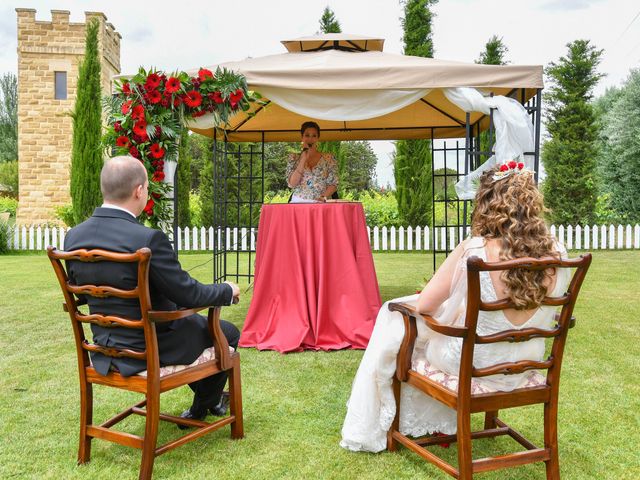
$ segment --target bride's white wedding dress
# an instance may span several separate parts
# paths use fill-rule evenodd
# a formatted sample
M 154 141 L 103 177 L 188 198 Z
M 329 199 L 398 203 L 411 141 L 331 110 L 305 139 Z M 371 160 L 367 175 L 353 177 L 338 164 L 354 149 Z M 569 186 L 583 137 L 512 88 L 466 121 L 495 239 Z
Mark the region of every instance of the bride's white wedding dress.
M 397 354 L 404 335 L 404 324 L 400 313 L 388 311 L 388 301 L 380 309 L 372 335 L 354 380 L 342 432 L 341 446 L 349 450 L 377 452 L 386 449 L 386 434 L 394 418 L 396 409 L 392 388 L 392 378 L 395 372 Z M 400 430 L 403 434 L 416 437 L 435 432 L 456 433 L 456 412 L 403 382 L 401 392 L 400 415 Z M 443 336 L 428 329 L 424 322 L 417 322 L 418 332 L 412 360 L 412 369 L 429 373 L 437 369 L 448 385 L 457 388 L 462 339 Z M 475 237 L 468 240 L 452 281 L 450 296 L 434 317 L 442 324 L 463 325 L 466 305 L 466 261 L 471 256 L 477 256 L 486 261 L 484 239 Z M 522 343 L 503 342 L 476 346 L 474 353 L 474 366 L 480 368 L 502 362 L 511 362 L 528 359 L 542 360 L 545 348 L 544 339 L 540 338 Z M 541 306 L 524 324 L 517 326 L 512 325 L 502 311 L 480 312 L 476 329 L 481 336 L 509 329 L 531 327 L 549 329 L 553 327 L 555 307 Z M 537 371 L 513 375 L 495 375 L 474 379 L 473 393 L 495 390 L 508 391 L 523 387 L 544 379 Z M 481 296 L 484 301 L 497 300 L 496 292 L 488 272 L 480 272 Z M 560 296 L 566 289 L 570 279 L 570 269 L 559 268 L 556 275 L 556 283 L 550 296 Z M 418 294 L 391 300 L 416 305 Z M 566 258 L 566 251 L 558 244 L 562 258 Z

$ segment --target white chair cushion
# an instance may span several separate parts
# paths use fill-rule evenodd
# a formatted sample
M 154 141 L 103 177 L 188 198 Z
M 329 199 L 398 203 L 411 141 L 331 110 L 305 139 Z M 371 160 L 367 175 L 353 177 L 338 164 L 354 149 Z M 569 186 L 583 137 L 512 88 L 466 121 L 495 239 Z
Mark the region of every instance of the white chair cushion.
M 215 360 L 215 350 L 213 346 L 204 350 L 201 354 L 195 361 L 188 365 L 172 365 L 161 367 L 159 372 L 161 377 L 175 373 L 210 361 Z M 147 370 L 138 373 L 137 375 L 144 377 L 148 376 L 147 375 Z M 233 347 L 229 346 L 230 353 L 236 352 Z
M 412 362 L 412 369 L 418 373 L 429 378 L 431 380 L 454 392 L 458 391 L 459 376 L 449 374 L 437 369 L 424 359 L 420 359 Z M 522 384 L 517 388 L 528 388 L 537 386 L 546 385 L 546 377 L 537 370 L 526 371 Z M 498 391 L 489 384 L 483 381 L 479 378 L 472 378 L 471 387 L 471 394 L 474 395 L 494 392 Z

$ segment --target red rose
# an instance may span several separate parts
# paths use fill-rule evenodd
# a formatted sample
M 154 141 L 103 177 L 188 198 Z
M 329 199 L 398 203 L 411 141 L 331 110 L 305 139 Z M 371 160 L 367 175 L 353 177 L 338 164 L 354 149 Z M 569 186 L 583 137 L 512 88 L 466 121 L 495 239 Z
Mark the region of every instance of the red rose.
M 128 137 L 126 136 L 118 136 L 116 140 L 116 146 L 125 148 L 129 147 L 130 142 Z
M 212 97 L 210 97 L 215 103 L 220 104 L 224 102 L 224 100 L 221 94 L 221 92 L 217 91 L 216 91 L 211 94 L 208 94 Z
M 138 104 L 134 106 L 132 110 L 131 117 L 135 120 L 139 121 L 143 121 L 145 118 L 145 111 L 143 105 Z
M 160 199 L 161 197 L 162 196 L 158 193 L 154 193 L 156 192 L 152 193 L 151 192 L 151 197 L 155 198 L 156 199 Z
M 162 107 L 167 108 L 168 108 L 170 104 L 168 99 L 164 98 L 163 98 L 160 103 Z
M 152 180 L 156 182 L 160 182 L 164 180 L 165 176 L 165 173 L 162 171 L 156 171 L 153 175 Z
M 506 164 L 502 164 L 502 166 L 501 164 L 499 170 L 503 172 L 507 171 L 509 168 Z
M 115 132 L 119 132 L 122 131 L 121 121 L 120 123 L 119 121 L 114 123 L 114 130 Z
M 133 147 L 130 147 L 129 152 L 130 155 L 136 158 L 140 158 L 140 155 L 138 150 L 135 146 L 131 146 Z
M 145 82 L 145 87 L 150 90 L 157 89 L 160 85 L 162 80 L 160 76 L 159 75 L 155 73 L 150 73 L 152 74 L 149 74 Z
M 192 113 L 192 117 L 195 118 L 201 117 L 202 116 L 206 114 L 208 112 L 205 110 L 200 110 L 202 111 L 197 111 Z
M 173 107 L 176 108 L 182 103 L 182 99 L 179 97 L 175 97 L 173 100 Z
M 524 168 L 524 163 L 520 162 L 519 164 L 518 162 L 518 169 L 521 170 Z
M 126 82 L 122 84 L 122 92 L 126 95 L 132 94 L 131 93 L 130 84 L 127 82 Z
M 183 98 L 184 104 L 191 108 L 195 108 L 199 106 L 202 102 L 202 96 L 199 92 L 195 90 L 190 90 L 192 91 L 187 92 Z
M 181 85 L 181 83 L 179 79 L 175 77 L 170 77 L 166 83 L 165 86 L 165 94 L 170 93 L 168 94 L 174 93 L 180 89 Z
M 200 68 L 198 74 L 198 78 L 200 82 L 203 82 L 208 79 L 213 79 L 214 77 L 213 73 L 209 70 L 204 68 Z
M 517 162 L 513 160 L 512 160 L 508 162 L 508 165 L 509 169 L 515 169 L 517 166 Z
M 162 131 L 161 127 L 158 125 L 156 125 L 155 128 L 155 137 L 159 137 L 161 135 Z
M 157 143 L 155 143 L 151 145 L 150 150 L 150 154 L 153 158 L 158 159 L 162 158 L 165 154 L 165 149 L 164 149 Z
M 150 90 L 152 91 L 148 92 L 148 97 L 147 97 L 150 103 L 155 104 L 160 103 L 162 99 L 162 95 L 156 90 Z
M 152 197 L 147 202 L 146 206 L 144 208 L 144 213 L 145 213 L 149 216 L 153 215 L 153 210 L 155 203 L 155 202 Z
M 144 120 L 140 120 L 134 124 L 133 131 L 136 134 L 142 137 L 146 136 L 147 135 L 146 131 L 147 125 L 145 121 Z
M 133 100 L 128 100 L 123 103 L 121 108 L 121 112 L 123 115 L 127 115 L 131 109 L 132 101 Z
M 230 94 L 229 97 L 229 101 L 232 108 L 236 108 L 237 104 L 239 103 L 243 96 L 243 92 L 240 88 L 235 92 Z

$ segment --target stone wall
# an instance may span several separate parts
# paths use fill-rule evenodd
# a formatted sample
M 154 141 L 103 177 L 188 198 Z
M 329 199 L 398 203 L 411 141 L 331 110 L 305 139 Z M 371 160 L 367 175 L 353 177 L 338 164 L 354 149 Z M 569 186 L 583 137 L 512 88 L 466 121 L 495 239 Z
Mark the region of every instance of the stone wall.
M 36 10 L 17 8 L 18 60 L 18 144 L 20 197 L 17 216 L 17 224 L 56 223 L 55 207 L 70 203 L 69 183 L 72 137 L 72 123 L 70 115 L 75 102 L 79 62 L 83 57 L 85 45 L 86 23 L 70 23 L 68 11 L 51 10 L 52 21 L 35 21 Z M 111 77 L 120 72 L 120 35 L 101 12 L 85 12 L 86 22 L 95 17 L 100 23 L 99 36 L 101 58 L 103 94 L 111 91 Z M 67 100 L 55 100 L 54 72 L 67 71 Z

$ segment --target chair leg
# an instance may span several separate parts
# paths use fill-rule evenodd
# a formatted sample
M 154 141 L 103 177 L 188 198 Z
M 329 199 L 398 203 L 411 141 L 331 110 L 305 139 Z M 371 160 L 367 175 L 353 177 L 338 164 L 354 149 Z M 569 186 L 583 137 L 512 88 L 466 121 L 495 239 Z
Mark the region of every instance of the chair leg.
M 400 407 L 400 400 L 401 384 L 397 377 L 394 374 L 392 386 L 396 405 L 396 411 L 394 419 L 388 432 L 387 433 L 387 451 L 397 451 L 397 441 L 393 437 L 393 432 L 398 431 L 399 429 Z
M 489 411 L 485 412 L 484 430 L 485 429 L 492 429 L 497 427 L 496 419 L 498 418 L 498 412 L 497 410 L 495 411 Z M 491 437 L 494 438 L 496 437 Z
M 544 444 L 546 449 L 549 449 L 550 453 L 550 459 L 545 462 L 546 470 L 546 476 L 548 480 L 559 480 L 560 478 L 557 433 L 557 403 L 553 402 L 544 404 Z
M 242 405 L 241 378 L 240 365 L 239 357 L 236 356 L 233 367 L 229 376 L 230 406 L 230 414 L 236 418 L 231 424 L 231 438 L 236 439 L 244 438 L 243 416 Z
M 154 394 L 147 394 L 145 431 L 142 451 L 141 468 L 140 466 L 139 480 L 151 480 L 155 456 L 155 450 L 157 441 L 159 421 L 159 391 Z
M 459 479 L 464 480 L 468 480 L 472 479 L 473 472 L 472 467 L 472 451 L 471 428 L 470 421 L 471 417 L 468 409 L 463 409 L 459 407 L 457 418 L 457 438 L 458 460 Z
M 92 390 L 92 384 L 91 384 L 81 379 L 80 406 L 80 432 L 78 456 L 78 464 L 83 464 L 90 461 L 91 449 L 91 443 L 92 437 L 87 435 L 87 429 L 88 425 L 92 424 L 93 399 Z

